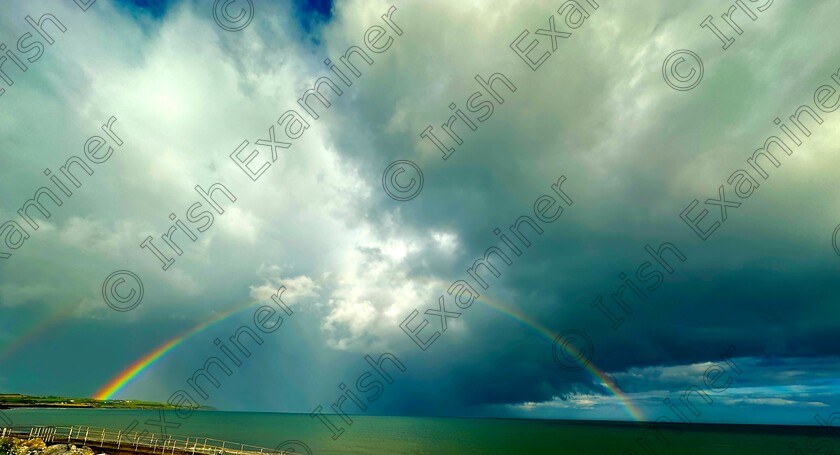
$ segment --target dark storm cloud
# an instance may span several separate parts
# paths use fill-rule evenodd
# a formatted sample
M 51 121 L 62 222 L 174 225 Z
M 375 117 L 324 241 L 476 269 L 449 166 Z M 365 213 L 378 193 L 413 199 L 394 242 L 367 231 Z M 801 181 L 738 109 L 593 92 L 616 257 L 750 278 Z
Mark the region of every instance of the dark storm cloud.
M 414 89 L 400 98 L 384 89 L 372 99 L 354 128 L 338 129 L 334 137 L 347 155 L 359 154 L 372 179 L 391 159 L 413 158 L 423 167 L 426 183 L 421 197 L 397 207 L 411 231 L 450 230 L 458 233 L 460 260 L 435 273 L 454 281 L 495 239 L 491 229 L 507 226 L 521 214 L 530 213 L 533 199 L 548 191 L 552 179 L 564 173 L 576 204 L 509 268 L 504 266 L 489 295 L 501 291 L 509 297 L 504 303 L 519 308 L 557 332 L 569 327 L 587 330 L 595 341 L 597 366 L 610 372 L 646 365 L 680 365 L 716 360 L 729 344 L 737 346 L 737 355 L 771 359 L 837 356 L 837 346 L 829 341 L 838 311 L 829 303 L 836 299 L 834 260 L 823 238 L 814 239 L 813 227 L 800 224 L 812 216 L 807 206 L 786 217 L 788 196 L 814 191 L 787 173 L 802 172 L 793 164 L 779 169 L 713 239 L 702 243 L 677 216 L 695 194 L 714 196 L 716 180 L 776 132 L 770 120 L 809 100 L 809 96 L 840 64 L 830 53 L 818 53 L 818 37 L 797 38 L 821 63 L 774 80 L 750 62 L 778 62 L 788 36 L 772 33 L 739 49 L 743 56 L 715 62 L 703 88 L 682 99 L 663 89 L 654 69 L 637 67 L 638 54 L 598 46 L 611 34 L 598 21 L 612 22 L 643 44 L 646 31 L 658 29 L 665 36 L 683 22 L 656 12 L 639 18 L 631 30 L 614 6 L 592 17 L 593 28 L 580 31 L 578 41 L 569 41 L 562 61 L 549 62 L 537 72 L 524 71 L 517 60 L 488 56 L 490 63 L 458 58 L 458 50 L 424 47 L 410 51 L 424 63 L 435 84 L 417 82 L 418 75 L 394 64 L 399 77 L 381 81 L 387 86 L 406 84 Z M 462 342 L 491 349 L 418 354 L 426 369 L 446 372 L 457 402 L 467 405 L 545 400 L 579 390 L 582 383 L 603 391 L 590 377 L 571 378 L 552 365 L 543 339 L 511 320 L 495 318 L 489 323 L 470 309 L 461 316 L 471 328 Z M 515 94 L 501 88 L 505 101 L 475 133 L 462 128 L 464 144 L 444 162 L 436 149 L 417 137 L 426 122 L 438 125 L 450 115 L 445 105 L 451 101 L 461 106 L 469 94 L 480 89 L 471 82 L 475 74 L 487 76 L 500 70 L 518 86 Z M 663 274 L 664 282 L 642 302 L 626 291 L 634 312 L 616 332 L 608 319 L 588 304 L 600 294 L 618 312 L 610 297 L 622 284 L 619 273 L 632 274 L 646 260 Z M 664 242 L 673 242 L 687 258 L 684 263 L 670 256 L 673 274 L 666 273 L 642 247 L 658 248 Z M 779 230 L 779 220 L 801 226 L 804 236 Z M 419 101 L 431 89 L 444 93 L 437 104 Z M 428 261 L 415 261 L 410 274 L 429 274 Z M 810 14 L 802 10 L 784 10 L 771 20 Z M 489 34 L 487 46 L 501 48 L 502 39 Z M 802 147 L 806 150 L 828 151 L 817 142 Z M 775 91 L 781 85 L 796 86 L 789 94 Z M 440 402 L 451 404 L 452 396 L 443 393 Z M 821 127 L 823 141 L 833 127 Z M 431 301 L 415 305 L 419 308 L 434 306 Z M 709 46 L 709 55 L 721 54 Z
M 108 360 L 67 391 L 94 390 L 161 340 L 245 299 L 264 300 L 264 290 L 302 282 L 286 337 L 270 341 L 210 402 L 220 407 L 307 412 L 339 394 L 338 383 L 356 378 L 366 366 L 362 355 L 394 352 L 409 368 L 371 409 L 372 413 L 520 415 L 532 408 L 543 417 L 570 415 L 590 405 L 604 413 L 593 417 L 627 418 L 605 385 L 585 371 L 566 372 L 554 364 L 551 337 L 491 306 L 522 313 L 552 334 L 574 328 L 589 333 L 595 347 L 593 364 L 654 413 L 663 395 L 696 381 L 696 365 L 716 361 L 732 345 L 746 372 L 729 399 L 749 419 L 751 406 L 786 406 L 792 384 L 808 387 L 808 402 L 832 402 L 820 395 L 835 386 L 836 260 L 828 240 L 839 209 L 833 201 L 835 113 L 707 241 L 700 240 L 678 216 L 693 199 L 716 198 L 718 185 L 771 135 L 779 134 L 774 117 L 788 118 L 840 66 L 840 57 L 827 46 L 832 6 L 775 4 L 725 52 L 709 32 L 696 26 L 708 14 L 720 15 L 720 4 L 654 2 L 643 5 L 603 4 L 538 71 L 532 71 L 508 46 L 522 30 L 546 27 L 545 18 L 558 6 L 538 1 L 467 6 L 438 2 L 398 4 L 395 19 L 405 33 L 326 109 L 296 150 L 280 156 L 263 181 L 252 183 L 227 157 L 244 138 L 253 142 L 320 77 L 330 74 L 323 59 L 337 60 L 391 5 L 365 2 L 300 2 L 272 7 L 257 2 L 258 15 L 244 32 L 228 33 L 216 28 L 208 8 L 187 2 L 105 5 L 83 20 L 118 21 L 128 35 L 122 42 L 101 29 L 90 41 L 67 30 L 68 60 L 44 61 L 42 80 L 33 76 L 4 97 L 35 127 L 12 127 L 2 139 L 31 153 L 12 156 L 1 187 L 11 197 L 0 213 L 15 214 L 17 203 L 31 196 L 31 178 L 66 158 L 64 143 L 82 141 L 84 127 L 99 128 L 106 107 L 77 114 L 78 96 L 90 106 L 104 106 L 119 113 L 128 150 L 91 179 L 90 193 L 74 199 L 73 215 L 58 216 L 14 266 L 1 265 L 0 301 L 11 341 L 37 323 L 37 312 L 75 309 L 63 329 L 46 333 L 28 352 L 45 354 L 47 346 L 92 347 L 91 340 L 131 334 L 104 347 Z M 437 308 L 437 297 L 565 174 L 564 188 L 574 202 L 483 291 L 492 306 L 478 300 L 424 353 L 404 334 L 399 325 L 415 309 Z M 239 198 L 210 234 L 187 248 L 171 271 L 161 269 L 135 245 L 169 226 L 168 213 L 182 213 L 194 196 L 193 185 L 225 181 Z M 495 85 L 503 101 L 474 132 L 460 124 L 463 145 L 444 161 L 438 148 L 419 135 L 429 125 L 439 128 L 451 116 L 450 102 L 463 110 L 471 94 L 482 89 L 474 77 L 507 76 L 517 90 Z M 212 338 L 195 338 L 125 392 L 164 400 L 213 351 Z M 134 264 L 149 288 L 142 309 L 119 318 L 98 302 L 97 281 L 122 264 Z M 676 48 L 692 47 L 707 64 L 703 83 L 691 92 L 675 93 L 661 79 L 662 58 Z M 410 159 L 424 170 L 425 188 L 417 198 L 399 204 L 381 190 L 381 172 L 396 159 Z M 57 132 L 36 121 L 41 114 L 22 95 L 61 94 L 54 102 Z M 625 283 L 619 273 L 646 289 L 644 301 L 623 292 L 633 314 L 623 313 L 610 297 Z M 147 36 L 123 9 L 150 13 L 160 21 L 160 36 Z M 687 259 L 666 253 L 670 274 L 643 247 L 672 242 Z M 604 313 L 589 306 L 600 295 L 609 309 L 626 320 L 616 331 Z M 96 72 L 83 56 L 95 48 L 115 74 Z M 635 272 L 646 261 L 663 280 L 642 282 Z M 33 387 L 37 392 L 59 386 L 46 375 Z M 24 374 L 3 379 L 15 388 L 29 384 Z M 59 90 L 48 69 L 70 81 Z M 33 372 L 25 350 L 13 358 Z M 429 331 L 440 330 L 437 317 L 429 316 Z

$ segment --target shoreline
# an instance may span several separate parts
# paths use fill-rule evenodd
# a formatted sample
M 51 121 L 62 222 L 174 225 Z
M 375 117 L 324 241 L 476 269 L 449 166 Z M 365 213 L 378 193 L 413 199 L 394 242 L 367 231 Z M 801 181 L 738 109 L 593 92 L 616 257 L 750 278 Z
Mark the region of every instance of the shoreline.
M 101 400 L 93 398 L 81 397 L 45 396 L 28 395 L 12 393 L 0 393 L 0 409 L 16 409 L 23 408 L 46 409 L 112 409 L 145 410 L 178 410 L 178 406 L 169 403 L 141 400 L 110 399 L 106 400 Z M 210 410 L 216 410 L 209 406 L 202 406 L 197 409 Z
M 175 410 L 175 407 L 161 406 L 140 406 L 136 407 L 120 406 L 92 406 L 84 405 L 62 404 L 39 404 L 35 403 L 31 404 L 16 404 L 2 403 L 0 405 L 0 409 L 74 409 L 101 409 L 134 410 L 136 411 L 162 409 L 167 410 Z M 211 409 L 206 409 L 204 410 L 208 411 Z

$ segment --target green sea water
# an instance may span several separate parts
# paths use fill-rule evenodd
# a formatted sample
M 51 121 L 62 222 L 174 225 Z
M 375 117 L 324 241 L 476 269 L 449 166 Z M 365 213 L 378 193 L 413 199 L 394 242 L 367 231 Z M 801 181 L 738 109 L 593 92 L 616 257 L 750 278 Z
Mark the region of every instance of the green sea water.
M 345 431 L 336 441 L 331 438 L 332 434 L 317 420 L 301 414 L 253 413 L 201 411 L 186 419 L 177 418 L 170 411 L 165 414 L 166 425 L 179 424 L 178 428 L 166 428 L 167 433 L 180 436 L 201 436 L 272 448 L 291 440 L 303 441 L 313 455 L 382 454 L 568 454 L 572 455 L 633 454 L 649 454 L 638 443 L 646 428 L 636 423 L 580 422 L 542 420 L 359 416 L 352 416 L 353 425 L 344 425 Z M 666 428 L 661 432 L 669 446 L 649 435 L 648 440 L 656 454 L 690 455 L 699 454 L 732 455 L 738 454 L 787 455 L 795 453 L 789 446 L 794 443 L 804 454 L 813 453 L 804 448 L 807 435 L 819 434 L 817 428 L 784 426 L 696 425 L 677 435 Z M 59 426 L 84 425 L 124 430 L 137 421 L 136 431 L 162 432 L 159 411 L 84 409 L 15 409 L 3 411 L 17 425 L 52 425 Z M 832 443 L 828 436 L 813 440 L 824 445 Z

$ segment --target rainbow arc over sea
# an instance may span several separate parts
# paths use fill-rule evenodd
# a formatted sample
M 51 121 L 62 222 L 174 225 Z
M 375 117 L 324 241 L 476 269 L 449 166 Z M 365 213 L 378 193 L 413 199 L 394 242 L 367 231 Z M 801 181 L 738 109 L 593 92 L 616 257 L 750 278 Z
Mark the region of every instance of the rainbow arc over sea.
M 139 376 L 191 337 L 196 335 L 253 305 L 253 301 L 247 304 L 238 306 L 222 312 L 194 327 L 165 342 L 135 361 L 104 385 L 94 394 L 94 398 L 102 400 L 108 400 L 112 398 Z M 643 413 L 633 402 L 615 383 L 607 374 L 589 361 L 585 368 L 588 373 L 616 398 L 621 405 L 635 421 L 644 421 Z M 501 304 L 494 300 L 484 296 L 477 301 L 515 320 L 521 324 L 535 331 L 552 343 L 557 335 L 535 320 L 516 309 Z M 570 345 L 567 349 L 574 350 Z
M 127 367 L 93 394 L 93 398 L 100 400 L 110 400 L 120 391 L 153 365 L 190 338 L 254 305 L 254 301 L 246 304 L 239 305 L 216 314 L 207 320 L 167 341 L 141 357 Z
M 639 421 L 644 421 L 644 414 L 624 392 L 616 385 L 614 380 L 605 372 L 600 369 L 592 362 L 588 362 L 584 369 L 589 373 L 606 389 L 616 398 L 634 420 Z M 553 344 L 557 334 L 548 329 L 537 321 L 518 310 L 501 304 L 485 295 L 478 300 L 487 306 L 496 310 L 517 321 L 521 324 L 537 332 L 548 340 Z M 574 353 L 574 354 L 579 355 L 573 346 L 568 346 L 565 348 Z

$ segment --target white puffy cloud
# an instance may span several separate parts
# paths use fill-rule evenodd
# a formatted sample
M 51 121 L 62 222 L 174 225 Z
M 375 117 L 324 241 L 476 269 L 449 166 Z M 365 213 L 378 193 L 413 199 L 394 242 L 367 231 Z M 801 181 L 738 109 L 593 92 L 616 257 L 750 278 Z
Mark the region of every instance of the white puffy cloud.
M 0 175 L 0 215 L 7 221 L 46 179 L 44 169 L 56 170 L 114 115 L 114 129 L 124 142 L 8 261 L 0 261 L 0 306 L 27 316 L 81 307 L 72 316 L 107 324 L 158 324 L 161 319 L 201 321 L 238 299 L 268 300 L 285 285 L 284 301 L 312 318 L 313 352 L 338 356 L 412 345 L 398 325 L 413 309 L 435 308 L 438 296 L 497 238 L 491 233 L 525 213 L 561 174 L 567 175 L 576 202 L 493 287 L 490 295 L 503 295 L 548 327 L 560 327 L 581 306 L 598 325 L 600 316 L 584 307 L 597 293 L 619 286 L 614 277 L 640 261 L 644 241 L 696 241 L 677 216 L 694 197 L 714 196 L 717 185 L 776 129 L 771 120 L 808 100 L 840 63 L 831 60 L 832 5 L 773 4 L 727 51 L 699 23 L 706 15 L 722 13 L 717 2 L 605 2 L 538 71 L 531 71 L 508 46 L 525 29 L 545 28 L 558 3 L 533 0 L 505 2 L 398 1 L 394 19 L 404 32 L 342 95 L 254 183 L 228 157 L 244 139 L 261 153 L 254 166 L 270 158 L 270 151 L 255 144 L 277 120 L 320 76 L 331 75 L 322 60 L 336 60 L 352 45 L 361 45 L 365 32 L 392 4 L 383 1 L 351 0 L 335 2 L 332 19 L 310 35 L 297 25 L 289 2 L 261 2 L 259 14 L 245 31 L 233 33 L 218 29 L 205 2 L 176 1 L 161 19 L 140 18 L 105 0 L 83 13 L 72 3 L 37 0 L 6 5 L 0 23 L 7 43 L 28 29 L 22 17 L 51 11 L 69 27 L 0 99 L 0 142 L 4 151 Z M 733 234 L 694 250 L 677 279 L 687 294 L 636 311 L 635 338 L 612 343 L 628 350 L 597 349 L 615 367 L 614 377 L 639 396 L 697 379 L 709 364 L 705 351 L 685 348 L 692 340 L 742 336 L 741 320 L 760 316 L 774 334 L 766 350 L 792 351 L 801 342 L 776 324 L 798 323 L 815 329 L 808 353 L 826 353 L 817 343 L 835 311 L 833 295 L 808 295 L 800 304 L 803 310 L 781 316 L 760 297 L 735 305 L 709 286 L 704 294 L 690 292 L 714 270 L 740 271 L 781 258 L 789 269 L 824 271 L 831 254 L 826 237 L 836 223 L 835 179 L 837 119 L 826 115 L 826 123 L 766 183 L 725 228 Z M 517 327 L 474 311 L 454 321 L 445 338 L 481 346 L 507 342 L 524 364 L 510 373 L 526 376 L 521 408 L 562 407 L 616 409 L 615 399 L 585 389 L 558 400 L 556 375 L 533 373 L 548 362 Z M 464 144 L 448 160 L 418 134 L 428 125 L 439 126 L 478 89 L 474 76 L 507 75 L 518 87 L 474 133 L 463 128 Z M 207 188 L 221 182 L 237 197 L 235 203 L 216 195 L 225 212 L 195 242 L 176 232 L 182 256 L 166 250 L 176 262 L 167 271 L 140 243 L 151 234 L 160 248 L 167 248 L 160 238 L 200 198 L 193 187 Z M 100 304 L 101 280 L 116 269 L 131 269 L 144 278 L 147 296 L 138 312 L 125 319 Z M 704 57 L 707 79 L 692 93 L 676 93 L 661 81 L 662 58 L 676 48 L 691 48 Z M 395 159 L 411 159 L 424 169 L 426 186 L 418 199 L 398 204 L 381 191 L 381 171 Z M 743 404 L 785 404 L 794 398 L 732 398 Z M 689 327 L 675 323 L 686 315 L 708 318 Z M 803 373 L 763 379 L 796 384 Z M 656 344 L 670 336 L 688 338 L 677 347 Z M 464 329 L 497 323 L 484 333 Z M 740 289 L 761 287 L 743 278 Z M 759 356 L 761 343 L 745 343 Z M 670 367 L 660 364 L 686 355 Z

